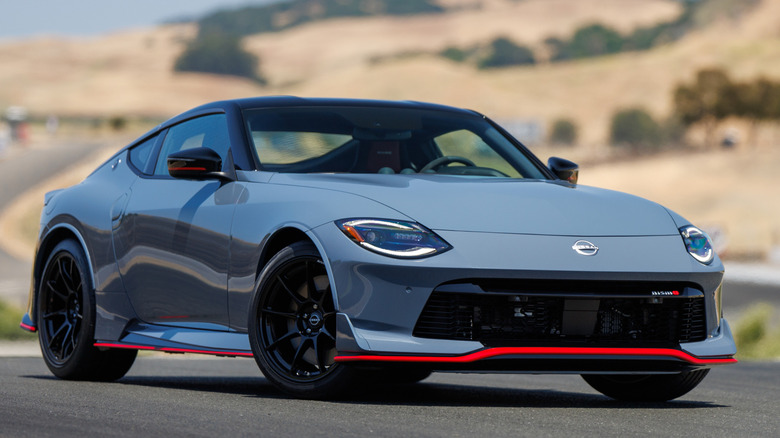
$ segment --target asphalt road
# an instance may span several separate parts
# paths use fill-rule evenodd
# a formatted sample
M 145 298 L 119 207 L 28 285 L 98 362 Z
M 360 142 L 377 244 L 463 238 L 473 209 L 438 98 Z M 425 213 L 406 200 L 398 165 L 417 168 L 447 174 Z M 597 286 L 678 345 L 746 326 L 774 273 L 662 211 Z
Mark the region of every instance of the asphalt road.
M 25 191 L 47 179 L 67 170 L 69 166 L 79 162 L 106 144 L 97 142 L 82 142 L 55 144 L 41 148 L 30 148 L 12 151 L 11 155 L 0 160 L 0 211 Z M 32 260 L 18 260 L 0 249 L 0 298 L 10 301 L 18 306 L 24 304 L 29 288 L 29 278 Z
M 780 363 L 743 363 L 715 368 L 696 390 L 673 402 L 644 404 L 615 402 L 594 392 L 577 376 L 557 376 L 436 374 L 418 385 L 370 388 L 364 395 L 333 402 L 298 400 L 285 397 L 261 377 L 252 359 L 182 359 L 153 356 L 140 358 L 126 378 L 114 383 L 71 382 L 53 379 L 40 358 L 0 358 L 0 436 L 209 436 L 294 436 L 298 437 L 433 436 L 442 437 L 545 436 L 719 436 L 758 437 L 777 436 L 780 425 L 777 397 L 780 392 Z

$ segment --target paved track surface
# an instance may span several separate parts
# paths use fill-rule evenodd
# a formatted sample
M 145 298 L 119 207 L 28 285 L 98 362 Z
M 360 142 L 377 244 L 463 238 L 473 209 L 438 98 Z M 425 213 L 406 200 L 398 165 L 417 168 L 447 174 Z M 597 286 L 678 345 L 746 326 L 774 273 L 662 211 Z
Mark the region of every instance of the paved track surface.
M 58 144 L 42 148 L 32 148 L 13 151 L 12 155 L 0 161 L 0 212 L 18 196 L 46 179 L 54 176 L 93 153 L 106 144 L 94 142 L 86 143 L 68 143 Z M 0 249 L 0 298 L 18 305 L 24 304 L 29 291 L 29 278 L 32 264 L 32 260 L 18 260 Z
M 577 376 L 552 376 L 435 374 L 421 384 L 370 389 L 366 394 L 351 399 L 334 402 L 298 400 L 285 397 L 260 376 L 252 359 L 184 359 L 153 356 L 140 358 L 127 376 L 115 383 L 70 382 L 53 379 L 40 358 L 0 358 L 0 436 L 211 436 L 281 436 L 309 437 L 422 436 L 453 437 L 534 436 L 719 436 L 758 437 L 777 436 L 780 425 L 777 397 L 780 392 L 780 363 L 743 363 L 715 368 L 697 389 L 675 402 L 643 404 L 615 402 L 594 392 Z

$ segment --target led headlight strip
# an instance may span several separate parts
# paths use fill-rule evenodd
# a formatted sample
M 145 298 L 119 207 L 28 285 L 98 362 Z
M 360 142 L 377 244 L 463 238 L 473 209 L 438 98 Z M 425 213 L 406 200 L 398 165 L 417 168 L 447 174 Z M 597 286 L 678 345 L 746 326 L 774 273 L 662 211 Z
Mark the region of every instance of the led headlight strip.
M 703 264 L 707 264 L 711 263 L 715 256 L 715 253 L 709 238 L 705 232 L 695 226 L 690 225 L 679 228 L 679 230 L 687 250 L 692 257 Z
M 451 249 L 450 245 L 433 232 L 417 223 L 382 219 L 346 219 L 335 222 L 346 236 L 359 245 L 366 249 L 386 256 L 400 258 L 418 258 L 430 256 Z

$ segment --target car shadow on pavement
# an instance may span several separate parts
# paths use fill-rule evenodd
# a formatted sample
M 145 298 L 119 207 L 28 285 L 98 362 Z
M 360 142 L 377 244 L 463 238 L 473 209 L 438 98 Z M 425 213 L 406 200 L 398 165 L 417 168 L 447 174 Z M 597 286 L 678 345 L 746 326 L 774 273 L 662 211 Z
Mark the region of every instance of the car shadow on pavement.
M 681 409 L 722 408 L 728 406 L 706 401 L 677 400 L 668 402 L 620 402 L 598 394 L 563 391 L 552 389 L 529 389 L 486 387 L 421 382 L 416 384 L 385 386 L 377 386 L 338 402 L 343 403 L 371 404 L 382 405 L 418 405 L 507 407 L 552 408 L 637 409 Z
M 486 387 L 427 382 L 414 384 L 376 385 L 363 386 L 359 392 L 350 393 L 328 403 L 367 405 L 405 406 L 498 407 L 559 408 L 622 409 L 684 409 L 723 408 L 729 406 L 707 401 L 677 400 L 666 402 L 620 402 L 598 394 L 562 391 L 551 389 L 529 389 Z M 115 382 L 105 385 L 128 385 L 236 395 L 264 399 L 294 399 L 279 390 L 263 377 L 142 376 L 127 376 Z M 60 380 L 55 377 L 43 375 L 29 375 L 22 377 L 49 380 Z M 312 403 L 309 399 L 300 403 Z

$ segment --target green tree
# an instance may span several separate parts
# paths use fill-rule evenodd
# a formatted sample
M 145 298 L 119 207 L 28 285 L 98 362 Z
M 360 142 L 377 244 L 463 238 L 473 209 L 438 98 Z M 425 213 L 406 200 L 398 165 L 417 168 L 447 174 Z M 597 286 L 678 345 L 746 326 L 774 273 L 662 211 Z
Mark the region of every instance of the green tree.
M 621 52 L 623 45 L 623 39 L 621 35 L 614 30 L 606 27 L 600 24 L 594 24 L 579 29 L 567 43 L 560 44 L 557 49 L 557 53 L 553 56 L 553 60 L 559 60 L 583 58 L 606 55 Z
M 259 59 L 254 55 L 247 52 L 241 47 L 239 37 L 217 33 L 200 36 L 192 41 L 175 63 L 174 70 L 179 71 L 197 72 L 236 76 L 249 78 L 264 83 L 264 79 L 257 73 Z
M 728 76 L 722 69 L 711 68 L 698 71 L 695 83 L 678 85 L 674 92 L 674 103 L 675 113 L 682 123 L 688 126 L 698 123 L 703 124 L 705 130 L 706 144 L 711 146 L 716 126 L 720 120 L 734 114 L 734 109 L 740 105 L 736 97 L 735 88 Z
M 780 119 L 780 83 L 764 78 L 760 78 L 752 82 L 733 83 L 724 94 L 724 106 L 729 104 L 733 115 L 747 119 L 750 123 L 747 144 L 755 145 L 756 135 L 759 124 L 767 121 Z
M 511 66 L 533 64 L 536 62 L 532 51 L 526 47 L 517 45 L 506 37 L 499 37 L 492 41 L 489 54 L 478 63 L 479 69 L 497 68 Z
M 449 47 L 439 52 L 440 56 L 451 60 L 455 62 L 465 62 L 469 54 L 467 51 L 456 47 Z
M 660 146 L 662 139 L 662 131 L 660 125 L 645 110 L 638 108 L 632 108 L 616 112 L 612 118 L 610 130 L 610 139 L 612 144 L 619 147 L 628 147 L 636 151 L 644 151 L 655 150 Z
M 554 144 L 571 146 L 577 141 L 578 131 L 576 124 L 569 119 L 561 118 L 554 121 L 551 132 L 549 141 Z

